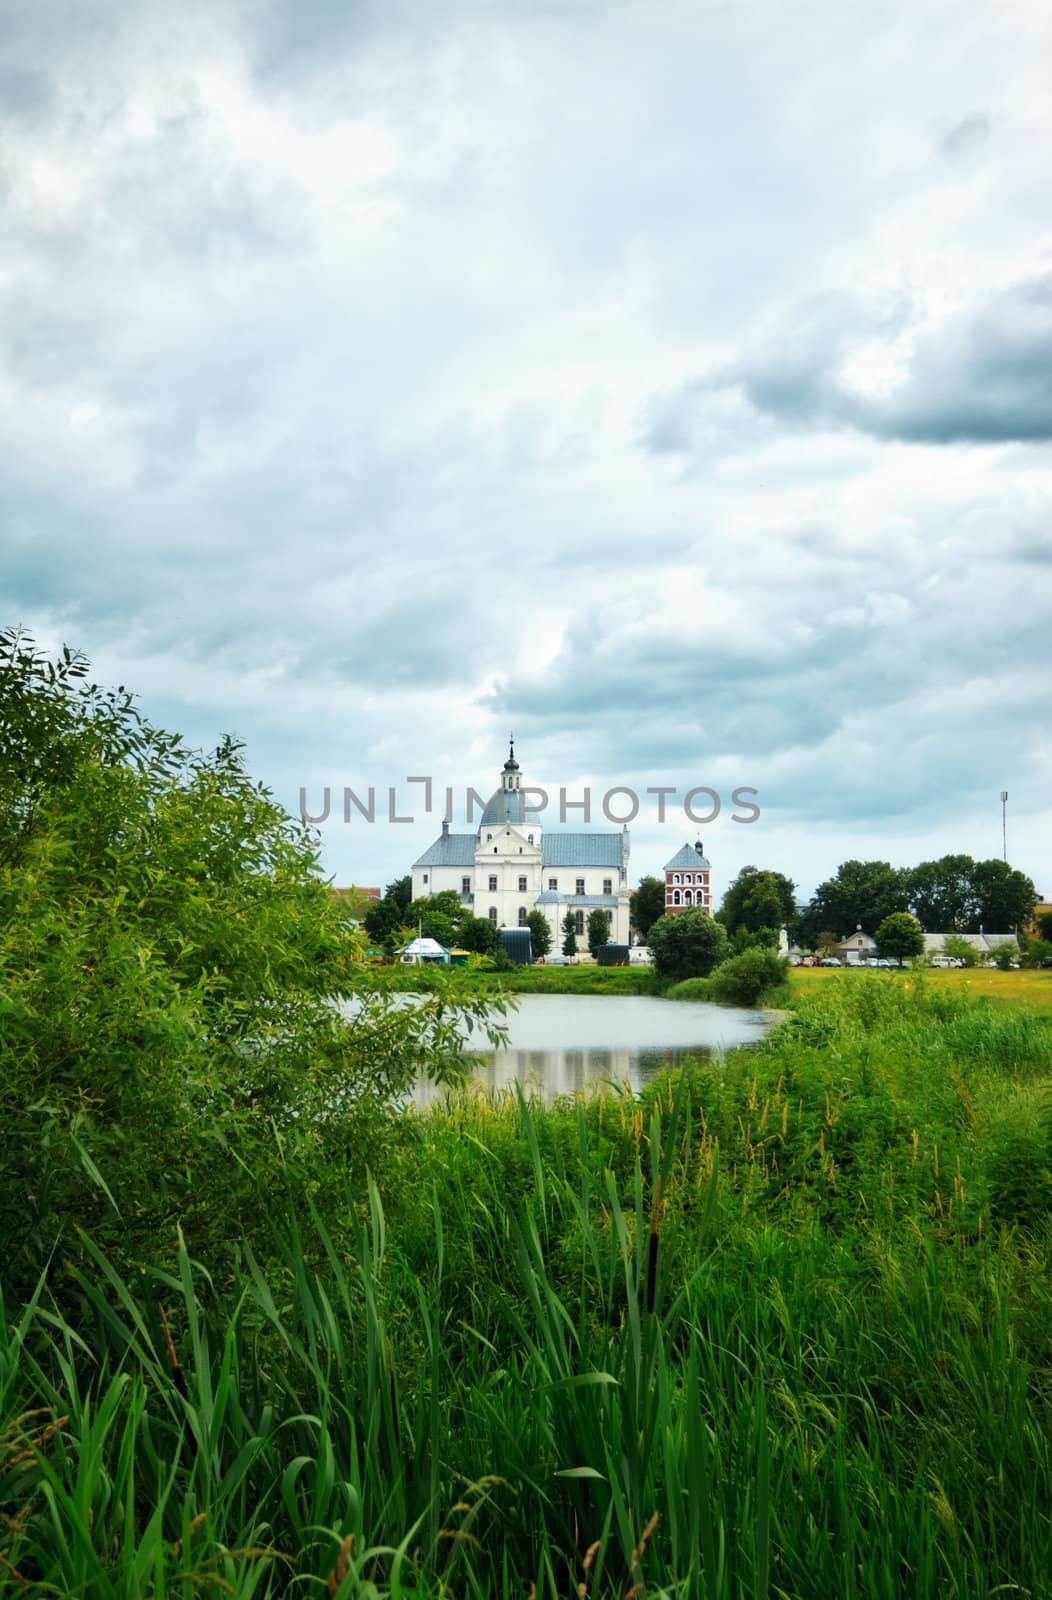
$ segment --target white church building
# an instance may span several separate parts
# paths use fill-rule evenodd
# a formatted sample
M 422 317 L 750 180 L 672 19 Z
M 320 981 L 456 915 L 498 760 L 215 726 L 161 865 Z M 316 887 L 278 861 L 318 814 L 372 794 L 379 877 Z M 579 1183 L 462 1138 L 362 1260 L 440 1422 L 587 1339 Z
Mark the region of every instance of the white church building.
M 452 889 L 475 916 L 488 917 L 497 927 L 520 928 L 535 908 L 544 912 L 553 932 L 552 949 L 559 950 L 563 936 L 562 927 L 567 911 L 573 912 L 578 939 L 586 935 L 587 915 L 598 907 L 610 913 L 610 940 L 623 943 L 629 942 L 629 831 L 568 833 L 542 830 L 539 817 L 531 815 L 521 788 L 521 774 L 512 743 L 497 790 L 486 805 L 475 833 L 452 833 L 444 820 L 440 835 L 412 866 L 412 892 L 414 900 Z

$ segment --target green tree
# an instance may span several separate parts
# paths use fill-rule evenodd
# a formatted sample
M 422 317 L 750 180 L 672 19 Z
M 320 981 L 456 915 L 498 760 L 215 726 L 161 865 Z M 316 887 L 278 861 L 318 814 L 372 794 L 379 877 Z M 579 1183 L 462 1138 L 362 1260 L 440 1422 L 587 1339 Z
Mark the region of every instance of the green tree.
M 402 927 L 404 912 L 396 900 L 385 896 L 382 900 L 371 905 L 364 914 L 363 923 L 366 932 L 373 943 L 387 946 L 395 932 Z
M 232 740 L 207 757 L 144 721 L 123 689 L 106 692 L 86 683 L 86 663 L 70 650 L 50 662 L 23 633 L 0 633 L 0 997 L 0 1193 L 19 1202 L 0 1201 L 0 1256 L 11 1292 L 28 1284 L 64 1233 L 70 1249 L 78 1226 L 115 1249 L 149 1256 L 169 1244 L 180 1222 L 193 1249 L 205 1240 L 218 1257 L 246 1235 L 265 1238 L 276 1192 L 321 1201 L 322 1170 L 363 1176 L 370 1143 L 386 1123 L 389 1098 L 407 1091 L 420 1069 L 441 1079 L 463 1072 L 462 1020 L 481 1013 L 460 976 L 412 1009 L 371 990 L 344 907 L 320 875 L 315 836 L 249 777 Z M 349 1027 L 331 997 L 357 990 L 355 1023 Z
M 437 940 L 447 948 L 451 948 L 458 942 L 459 932 L 465 917 L 465 910 L 456 891 L 446 890 L 434 895 L 421 897 L 411 902 L 403 912 L 402 925 L 408 927 L 412 933 Z
M 892 867 L 887 862 L 850 860 L 841 864 L 833 878 L 819 885 L 810 905 L 805 923 L 808 929 L 835 931 L 841 939 L 859 926 L 872 936 L 884 918 L 892 913 L 907 910 L 908 892 L 908 873 Z
M 718 916 L 732 936 L 740 929 L 755 933 L 762 929 L 790 928 L 796 915 L 795 884 L 781 873 L 745 866 L 726 890 Z
M 933 932 L 958 932 L 971 930 L 975 918 L 974 861 L 969 855 L 951 854 L 935 860 L 921 863 L 906 874 L 909 908 L 918 919 L 923 929 Z
M 1039 937 L 1046 942 L 1052 943 L 1052 910 L 1041 913 L 1036 920 Z
M 665 886 L 663 881 L 653 876 L 648 876 L 641 879 L 637 888 L 630 896 L 630 912 L 631 926 L 645 943 L 650 928 L 657 919 L 665 913 Z
M 390 900 L 404 912 L 412 900 L 412 879 L 410 874 L 406 874 L 385 887 L 384 898 Z
M 462 920 L 457 935 L 457 941 L 460 948 L 467 951 L 483 955 L 492 955 L 501 944 L 499 929 L 488 918 L 469 916 Z
M 536 908 L 527 915 L 527 925 L 531 933 L 531 946 L 534 958 L 538 960 L 543 959 L 551 950 L 552 936 L 550 924 L 542 911 Z
M 1000 944 L 995 951 L 992 959 L 995 966 L 1004 971 L 1009 970 L 1013 967 L 1020 964 L 1021 951 L 1018 942 Z
M 1022 931 L 1030 923 L 1037 897 L 1032 879 L 999 859 L 993 858 L 975 863 L 973 879 L 975 893 L 974 932 L 981 928 L 988 932 Z
M 589 951 L 594 955 L 595 951 L 602 945 L 608 942 L 610 929 L 610 913 L 602 908 L 596 908 L 589 912 L 587 919 L 587 939 Z
M 576 929 L 575 913 L 571 910 L 567 910 L 562 923 L 563 936 L 562 951 L 564 956 L 571 957 L 577 953 Z
M 915 917 L 905 912 L 891 913 L 879 925 L 874 936 L 880 957 L 901 960 L 906 960 L 921 956 L 925 950 L 924 936 L 919 923 Z
M 957 935 L 949 935 L 944 939 L 942 948 L 943 954 L 962 963 L 966 968 L 971 968 L 977 965 L 979 958 L 978 953 L 973 945 L 967 940 Z
M 703 910 L 691 908 L 659 918 L 650 928 L 649 941 L 658 975 L 675 981 L 696 976 L 705 976 L 730 954 L 726 929 Z

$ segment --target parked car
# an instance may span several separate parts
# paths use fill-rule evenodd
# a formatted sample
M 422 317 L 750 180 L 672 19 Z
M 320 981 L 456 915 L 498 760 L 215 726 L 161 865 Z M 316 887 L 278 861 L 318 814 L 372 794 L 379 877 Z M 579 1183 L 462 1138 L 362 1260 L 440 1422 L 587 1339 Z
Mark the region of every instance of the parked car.
M 820 960 L 818 964 L 822 967 L 835 967 L 839 968 L 843 964 L 839 958 L 828 957 Z
M 629 949 L 629 965 L 644 964 L 653 964 L 653 956 L 649 947 L 643 946 L 631 946 Z
M 1052 957 L 1045 957 L 1040 959 L 1038 965 L 1040 969 L 1048 970 L 1052 969 Z

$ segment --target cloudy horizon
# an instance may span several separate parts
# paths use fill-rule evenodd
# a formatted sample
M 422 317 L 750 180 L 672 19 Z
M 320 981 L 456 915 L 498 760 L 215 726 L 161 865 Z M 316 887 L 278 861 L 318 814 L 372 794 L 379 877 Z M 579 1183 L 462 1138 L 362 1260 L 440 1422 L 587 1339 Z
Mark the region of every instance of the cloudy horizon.
M 720 819 L 700 827 L 672 808 L 663 827 L 646 804 L 633 825 L 632 881 L 702 833 L 718 896 L 745 862 L 786 872 L 806 893 L 851 856 L 909 864 L 949 852 L 1001 856 L 1001 790 L 1008 790 L 1008 858 L 1050 894 L 1048 696 L 1052 580 L 1052 191 L 1047 174 L 1052 13 L 1033 3 L 840 5 L 567 0 L 292 4 L 292 0 L 191 0 L 174 15 L 154 4 L 0 1 L 0 486 L 3 622 L 85 651 L 98 681 L 127 684 L 151 719 L 208 746 L 230 731 L 246 741 L 248 765 L 291 811 L 324 789 L 404 787 L 408 775 L 492 791 L 513 730 L 526 781 L 556 790 L 710 786 L 725 800 Z M 340 883 L 384 884 L 403 873 L 437 833 L 440 810 L 413 825 L 342 823 L 337 802 L 321 836 L 325 869 Z M 748 827 L 729 820 L 736 786 L 756 789 L 762 816 Z

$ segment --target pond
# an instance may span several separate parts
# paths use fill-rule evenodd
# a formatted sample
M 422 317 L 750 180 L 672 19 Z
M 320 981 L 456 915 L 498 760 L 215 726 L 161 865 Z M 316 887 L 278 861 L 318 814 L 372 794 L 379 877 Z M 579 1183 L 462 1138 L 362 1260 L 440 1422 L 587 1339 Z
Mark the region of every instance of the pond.
M 510 1038 L 506 1049 L 494 1051 L 481 1031 L 471 1036 L 470 1047 L 484 1058 L 474 1080 L 490 1088 L 504 1088 L 517 1081 L 547 1098 L 573 1093 L 605 1079 L 639 1089 L 665 1064 L 758 1042 L 770 1024 L 770 1013 L 694 1002 L 677 1002 L 649 996 L 565 995 L 526 995 L 518 996 L 518 1008 L 506 1018 Z M 431 1085 L 421 1085 L 413 1098 L 424 1105 L 442 1094 Z

